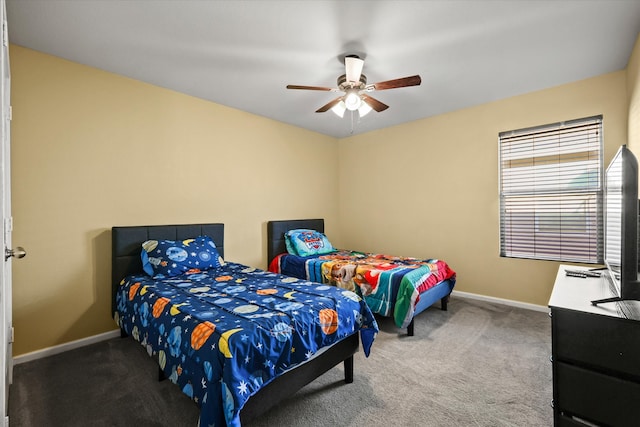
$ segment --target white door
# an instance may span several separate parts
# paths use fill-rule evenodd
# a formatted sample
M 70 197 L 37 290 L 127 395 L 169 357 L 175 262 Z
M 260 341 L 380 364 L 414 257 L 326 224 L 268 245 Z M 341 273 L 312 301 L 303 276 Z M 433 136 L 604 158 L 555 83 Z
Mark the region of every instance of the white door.
M 13 253 L 11 242 L 12 220 L 11 216 L 10 165 L 10 122 L 11 118 L 10 97 L 10 74 L 9 69 L 7 25 L 5 0 L 0 0 L 0 11 L 2 26 L 2 39 L 0 59 L 0 76 L 1 80 L 0 89 L 1 104 L 0 113 L 1 124 L 0 129 L 0 192 L 0 211 L 2 215 L 4 259 L 0 264 L 0 308 L 2 312 L 0 316 L 0 374 L 0 394 L 2 425 L 8 426 L 8 400 L 9 386 L 12 380 L 13 361 L 12 356 L 12 300 L 11 261 Z

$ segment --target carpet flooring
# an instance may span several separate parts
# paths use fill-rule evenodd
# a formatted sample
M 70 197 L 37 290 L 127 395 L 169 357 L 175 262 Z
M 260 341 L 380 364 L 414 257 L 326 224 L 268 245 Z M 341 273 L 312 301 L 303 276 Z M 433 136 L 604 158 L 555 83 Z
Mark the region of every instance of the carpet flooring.
M 552 393 L 550 317 L 545 313 L 453 296 L 446 312 L 434 306 L 415 318 L 415 336 L 409 337 L 387 318 L 378 318 L 380 331 L 369 358 L 365 358 L 361 350 L 355 357 L 354 383 L 344 384 L 342 364 L 331 370 L 278 406 L 245 426 L 251 427 L 282 426 L 473 426 L 551 426 L 553 422 L 551 405 Z M 170 381 L 157 382 L 157 366 L 140 345 L 131 338 L 117 338 L 14 366 L 14 380 L 9 395 L 10 426 L 38 427 L 113 426 L 197 426 L 198 407 Z

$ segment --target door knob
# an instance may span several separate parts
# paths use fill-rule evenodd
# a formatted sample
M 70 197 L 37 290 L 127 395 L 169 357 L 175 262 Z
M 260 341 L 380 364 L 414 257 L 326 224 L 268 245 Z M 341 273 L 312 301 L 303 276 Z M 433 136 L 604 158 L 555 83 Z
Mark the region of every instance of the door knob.
M 14 249 L 11 249 L 5 248 L 5 261 L 9 259 L 11 257 L 20 258 L 18 259 L 25 257 L 26 255 L 26 251 L 21 247 L 19 246 Z

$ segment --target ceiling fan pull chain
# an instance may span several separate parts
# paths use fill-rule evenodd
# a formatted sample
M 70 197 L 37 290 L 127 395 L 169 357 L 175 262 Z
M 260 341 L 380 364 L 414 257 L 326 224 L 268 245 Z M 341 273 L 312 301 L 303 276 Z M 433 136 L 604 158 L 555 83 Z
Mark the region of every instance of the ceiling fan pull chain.
M 351 111 L 351 130 L 350 134 L 353 135 L 354 129 L 354 119 L 355 111 Z

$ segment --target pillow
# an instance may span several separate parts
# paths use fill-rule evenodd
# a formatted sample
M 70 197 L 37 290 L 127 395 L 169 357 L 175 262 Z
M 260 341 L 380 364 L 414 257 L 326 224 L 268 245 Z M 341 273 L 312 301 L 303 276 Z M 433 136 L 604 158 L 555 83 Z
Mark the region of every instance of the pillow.
M 217 251 L 215 244 L 209 236 L 199 236 L 198 237 L 181 241 L 165 240 L 147 240 L 142 245 L 141 258 L 144 271 L 150 276 L 156 278 L 171 277 L 179 275 L 190 270 L 196 270 L 203 271 L 208 269 L 217 268 L 224 265 L 224 261 Z
M 335 250 L 325 235 L 317 231 L 308 229 L 293 229 L 295 230 L 290 230 L 285 233 L 285 243 L 288 253 L 303 257 L 307 256 L 324 254 L 335 251 Z

